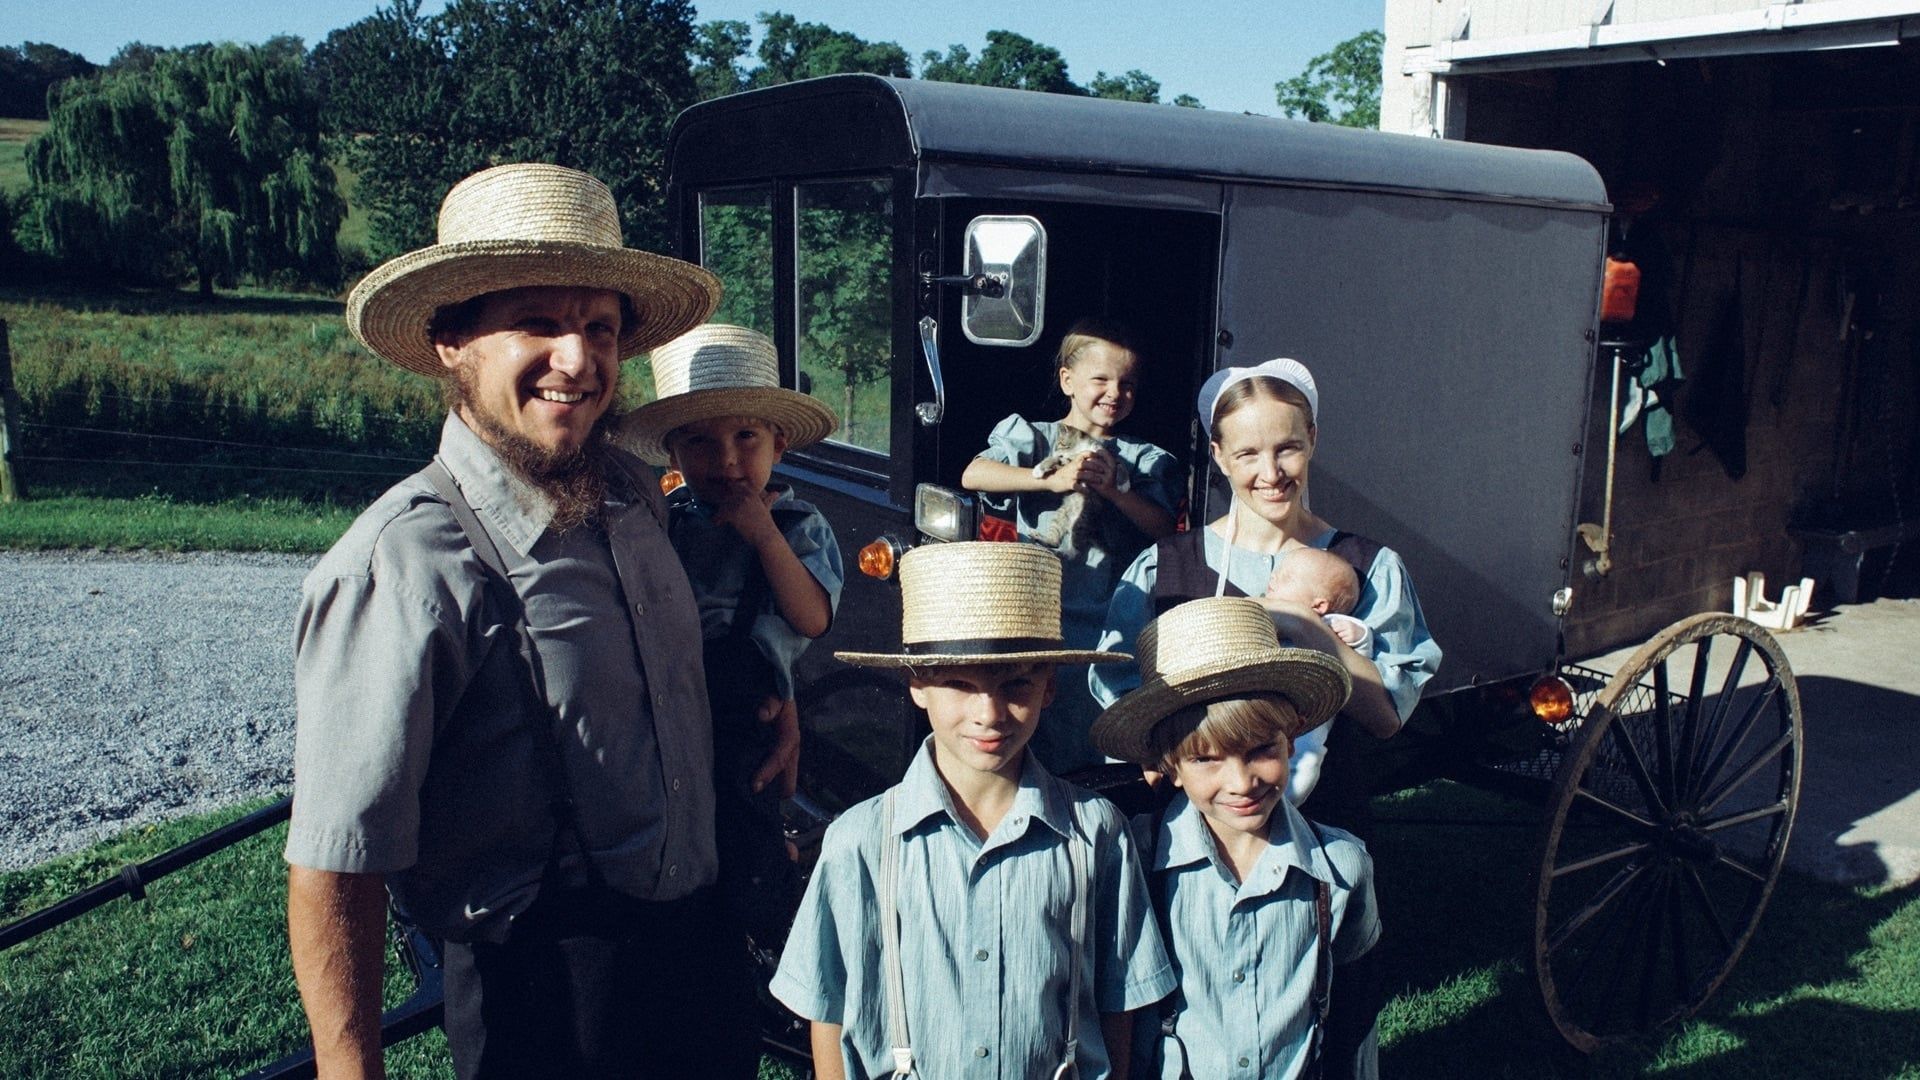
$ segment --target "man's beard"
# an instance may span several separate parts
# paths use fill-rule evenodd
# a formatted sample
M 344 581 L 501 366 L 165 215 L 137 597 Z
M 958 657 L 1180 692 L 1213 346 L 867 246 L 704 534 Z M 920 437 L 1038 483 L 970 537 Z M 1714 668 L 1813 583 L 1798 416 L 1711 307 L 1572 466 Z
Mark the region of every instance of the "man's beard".
M 469 365 L 459 365 L 446 382 L 446 400 L 514 473 L 543 494 L 553 506 L 548 528 L 562 534 L 584 526 L 598 526 L 606 497 L 610 434 L 621 416 L 611 406 L 595 423 L 584 443 L 575 449 L 547 449 L 503 425 L 476 401 L 477 383 Z

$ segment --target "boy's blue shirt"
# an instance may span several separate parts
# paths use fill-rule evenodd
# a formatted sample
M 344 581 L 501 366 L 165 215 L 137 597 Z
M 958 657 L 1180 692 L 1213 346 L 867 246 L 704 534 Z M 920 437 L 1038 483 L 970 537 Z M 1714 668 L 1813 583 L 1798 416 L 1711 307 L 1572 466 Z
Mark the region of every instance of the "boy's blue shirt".
M 1268 846 L 1244 882 L 1234 880 L 1200 811 L 1180 793 L 1161 819 L 1157 836 L 1149 837 L 1154 815 L 1136 816 L 1133 827 L 1142 845 L 1150 849 L 1149 875 L 1164 875 L 1159 897 L 1168 905 L 1169 946 L 1179 978 L 1177 1028 L 1194 1077 L 1254 1077 L 1275 1080 L 1296 1076 L 1305 1064 L 1317 947 L 1314 893 L 1316 880 L 1330 884 L 1333 972 L 1371 950 L 1381 932 L 1372 884 L 1372 860 L 1361 841 L 1341 829 L 1320 825 L 1320 843 L 1296 808 L 1281 799 L 1271 822 Z M 1179 1052 L 1153 1022 L 1136 1025 L 1135 1074 L 1179 1078 Z
M 714 506 L 693 496 L 689 487 L 681 487 L 668 497 L 670 539 L 686 570 L 700 615 L 703 639 L 721 638 L 731 628 L 749 571 L 758 566 L 758 555 L 732 527 L 713 522 Z M 840 550 L 830 524 L 813 505 L 796 497 L 788 486 L 774 485 L 777 497 L 771 508 L 791 549 L 829 596 L 830 609 L 836 611 L 845 576 Z M 779 613 L 770 591 L 749 635 L 775 671 L 776 691 L 785 699 L 794 699 L 793 665 L 813 640 L 797 632 Z
M 1074 891 L 1069 836 L 1091 845 L 1091 926 L 1079 1018 L 1079 1071 L 1084 1080 L 1110 1075 L 1098 1015 L 1140 1009 L 1167 995 L 1174 982 L 1151 912 L 1132 839 L 1112 804 L 1052 776 L 1028 753 L 1014 804 L 984 841 L 961 821 L 934 764 L 930 740 L 915 757 L 897 788 L 893 835 L 883 836 L 882 795 L 853 806 L 831 826 L 770 990 L 805 1019 L 843 1025 L 841 1048 L 848 1076 L 886 1075 L 891 1071 L 877 891 L 885 843 L 899 843 L 900 940 L 911 1038 L 921 1076 L 1021 1078 L 1050 1075 L 1062 1060 L 1072 951 L 1070 914 Z

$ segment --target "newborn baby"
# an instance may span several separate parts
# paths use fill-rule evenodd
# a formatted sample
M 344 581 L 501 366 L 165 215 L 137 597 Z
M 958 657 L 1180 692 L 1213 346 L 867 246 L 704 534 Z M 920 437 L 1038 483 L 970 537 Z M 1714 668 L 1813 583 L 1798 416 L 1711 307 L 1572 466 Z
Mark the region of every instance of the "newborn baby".
M 1302 604 L 1319 613 L 1336 637 L 1365 656 L 1371 657 L 1372 631 L 1364 622 L 1351 616 L 1360 594 L 1359 578 L 1353 566 L 1342 557 L 1321 549 L 1308 547 L 1290 550 L 1280 561 L 1268 582 L 1266 597 Z

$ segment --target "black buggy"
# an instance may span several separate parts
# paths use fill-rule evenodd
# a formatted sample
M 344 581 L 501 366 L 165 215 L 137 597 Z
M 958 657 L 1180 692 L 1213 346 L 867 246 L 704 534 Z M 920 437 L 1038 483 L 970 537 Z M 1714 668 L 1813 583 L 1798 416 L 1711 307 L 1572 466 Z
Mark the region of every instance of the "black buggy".
M 1622 347 L 1602 347 L 1599 299 L 1609 203 L 1596 172 L 1575 156 L 1418 139 L 1257 117 L 870 76 L 835 76 L 717 99 L 687 110 L 672 129 L 667 200 L 680 255 L 712 268 L 728 288 L 718 319 L 762 329 L 777 341 L 785 383 L 822 397 L 845 421 L 832 440 L 788 455 L 779 472 L 834 522 L 850 573 L 835 628 L 802 659 L 800 707 L 810 734 L 791 833 L 805 850 L 834 813 L 897 779 L 924 729 L 894 676 L 834 663 L 834 649 L 896 649 L 900 607 L 891 569 L 909 545 L 974 538 L 981 523 L 958 478 L 997 418 L 1046 400 L 1053 347 L 1078 315 L 1120 313 L 1147 336 L 1145 385 L 1128 430 L 1182 458 L 1186 521 L 1207 522 L 1226 504 L 1190 406 L 1199 383 L 1216 368 L 1288 354 L 1311 364 L 1327 401 L 1315 469 L 1316 511 L 1403 554 L 1447 659 L 1406 729 L 1386 746 L 1380 792 L 1447 776 L 1540 805 L 1529 963 L 1548 1017 L 1580 1050 L 1692 1014 L 1719 988 L 1752 935 L 1781 867 L 1798 799 L 1802 720 L 1795 681 L 1776 642 L 1752 621 L 1701 613 L 1660 631 L 1611 676 L 1566 663 L 1565 618 L 1608 570 Z M 283 803 L 0 932 L 1 949 L 286 816 Z M 389 1043 L 437 1022 L 438 984 L 432 942 L 413 943 L 421 991 L 387 1018 Z M 769 1005 L 768 1047 L 804 1058 L 805 1032 Z M 267 1066 L 258 1076 L 312 1075 L 304 1056 Z

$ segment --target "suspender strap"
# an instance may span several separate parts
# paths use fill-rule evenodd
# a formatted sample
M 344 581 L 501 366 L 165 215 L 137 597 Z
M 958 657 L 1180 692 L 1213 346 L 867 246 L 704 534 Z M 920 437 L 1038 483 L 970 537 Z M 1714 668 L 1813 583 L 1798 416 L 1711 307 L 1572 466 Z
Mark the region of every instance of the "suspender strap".
M 1092 887 L 1086 852 L 1091 843 L 1082 841 L 1076 831 L 1067 837 L 1074 884 L 1071 921 L 1073 937 L 1071 961 L 1072 965 L 1066 1033 L 1067 1037 L 1065 1059 L 1054 1075 L 1054 1080 L 1063 1080 L 1067 1077 L 1077 1077 L 1078 1020 L 1086 946 L 1089 936 L 1089 897 Z
M 523 716 L 535 746 L 534 755 L 547 783 L 550 810 L 556 823 L 541 881 L 553 881 L 560 860 L 564 837 L 570 833 L 579 851 L 590 883 L 603 888 L 606 883 L 580 827 L 556 730 L 557 715 L 546 694 L 543 669 L 529 628 L 524 608 L 495 542 L 479 521 L 447 466 L 438 457 L 422 472 L 435 491 L 448 505 L 476 556 L 488 570 L 487 582 L 490 592 L 514 625 L 526 681 L 527 708 Z
M 893 1077 L 897 1078 L 914 1077 L 913 1056 L 904 999 L 904 982 L 899 942 L 898 879 L 898 852 L 901 842 L 894 834 L 893 826 L 896 790 L 890 788 L 883 797 L 882 832 L 882 870 L 879 900 L 883 961 L 885 972 L 889 1039 L 894 1065 Z

